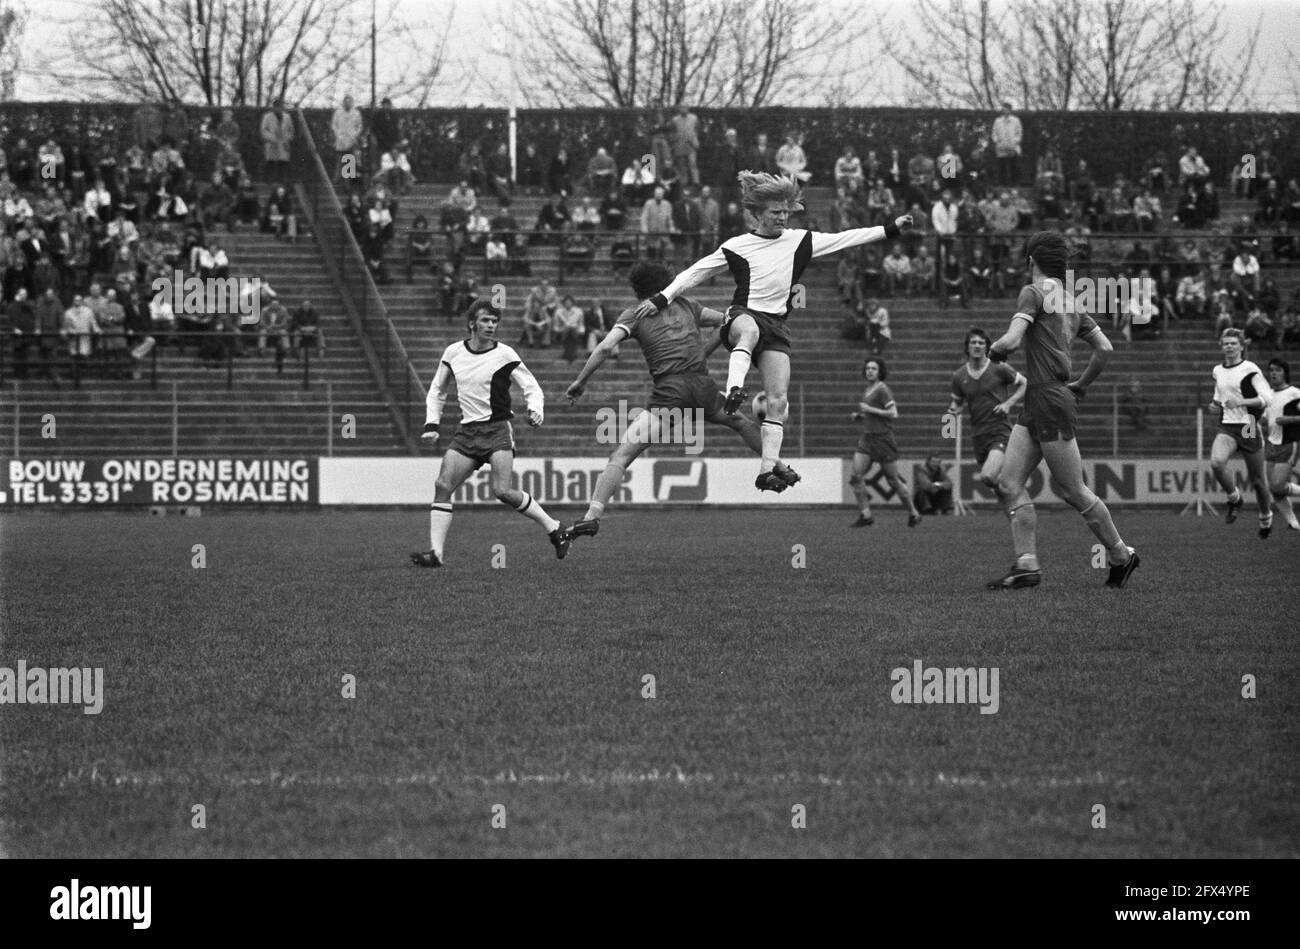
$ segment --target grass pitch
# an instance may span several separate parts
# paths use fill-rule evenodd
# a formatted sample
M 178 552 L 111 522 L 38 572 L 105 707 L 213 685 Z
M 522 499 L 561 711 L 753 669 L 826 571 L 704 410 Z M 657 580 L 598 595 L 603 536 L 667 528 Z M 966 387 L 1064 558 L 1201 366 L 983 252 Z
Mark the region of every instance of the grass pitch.
M 1007 523 L 998 515 L 933 519 L 910 531 L 897 509 L 880 509 L 876 528 L 849 530 L 850 511 L 614 511 L 560 563 L 538 527 L 506 510 L 458 510 L 442 571 L 410 567 L 406 553 L 428 546 L 425 513 L 226 514 L 194 519 L 94 514 L 0 517 L 1 665 L 103 667 L 106 695 L 101 715 L 68 706 L 0 705 L 0 847 L 13 857 L 455 856 L 1300 857 L 1297 590 L 1300 538 L 1279 525 L 1271 541 L 1257 540 L 1251 511 L 1231 528 L 1218 519 L 1116 510 L 1122 533 L 1144 556 L 1128 590 L 1107 591 L 1089 559 L 1093 539 L 1075 513 L 1041 513 L 1042 587 L 990 594 L 981 585 L 1010 563 Z M 998 667 L 1001 687 L 996 715 L 969 704 L 894 704 L 890 671 L 920 660 L 927 666 Z M 1242 698 L 1242 676 L 1256 677 L 1257 698 Z M 194 568 L 194 544 L 204 544 L 206 567 Z M 193 828 L 195 805 L 203 805 L 207 828 Z M 344 698 L 344 675 L 355 676 L 355 698 Z M 1095 828 L 1095 804 L 1105 806 L 1106 828 Z

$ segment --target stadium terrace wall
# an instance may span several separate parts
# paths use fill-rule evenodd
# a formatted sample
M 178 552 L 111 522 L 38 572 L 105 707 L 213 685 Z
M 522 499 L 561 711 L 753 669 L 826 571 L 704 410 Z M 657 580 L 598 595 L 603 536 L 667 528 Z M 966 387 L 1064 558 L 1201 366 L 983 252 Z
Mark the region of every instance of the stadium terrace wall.
M 1245 153 L 1267 148 L 1282 161 L 1284 177 L 1300 176 L 1300 115 L 1260 113 L 1062 112 L 1019 112 L 1025 131 L 1025 169 L 1031 169 L 1045 143 L 1055 142 L 1067 169 L 1082 157 L 1096 175 L 1139 175 L 1155 152 L 1163 152 L 1172 171 L 1185 146 L 1197 146 L 1220 183 Z M 958 110 L 908 109 L 700 109 L 701 176 L 716 183 L 720 178 L 721 145 L 726 127 L 737 128 L 742 147 L 750 148 L 757 133 L 766 132 L 774 149 L 788 131 L 802 132 L 815 184 L 829 183 L 829 171 L 845 145 L 882 154 L 896 146 L 904 160 L 920 148 L 933 157 L 949 142 L 966 157 L 995 117 L 995 113 Z M 72 169 L 84 165 L 89 175 L 101 153 L 121 155 L 134 140 L 136 103 L 0 103 L 0 139 L 7 148 L 24 135 L 33 149 L 52 135 L 61 145 Z M 520 147 L 532 141 L 546 163 L 561 144 L 569 150 L 571 171 L 580 176 L 596 147 L 607 147 L 621 163 L 648 149 L 654 114 L 645 110 L 575 109 L 526 109 L 518 112 Z M 505 109 L 395 109 L 410 140 L 415 175 L 427 181 L 453 181 L 458 158 L 470 143 L 479 142 L 485 154 L 506 138 L 508 126 Z M 184 106 L 183 124 L 190 130 L 190 163 L 198 174 L 209 172 L 217 154 L 211 130 L 219 120 L 219 108 Z M 265 109 L 241 107 L 232 110 L 242 130 L 240 149 L 249 170 L 256 175 L 262 161 L 258 127 Z M 319 146 L 328 148 L 331 109 L 307 109 L 306 117 Z
M 44 511 L 207 505 L 218 507 L 291 508 L 323 506 L 427 506 L 441 461 L 432 456 L 419 458 L 332 458 L 227 459 L 147 458 L 5 460 L 0 470 L 0 509 Z M 803 477 L 797 491 L 781 496 L 753 491 L 754 459 L 646 458 L 629 468 L 613 505 L 844 506 L 856 502 L 848 483 L 852 462 L 844 457 L 790 458 Z M 1101 498 L 1112 504 L 1186 504 L 1198 498 L 1215 499 L 1220 495 L 1208 465 L 1189 459 L 1106 459 L 1085 461 L 1085 478 Z M 514 483 L 545 505 L 584 505 L 591 500 L 605 457 L 516 458 Z M 962 501 L 996 508 L 996 498 L 977 481 L 977 465 L 965 461 L 958 472 L 948 468 Z M 467 479 L 452 498 L 457 505 L 497 506 L 486 468 Z M 1026 487 L 1035 503 L 1061 504 L 1044 463 L 1032 475 Z M 865 478 L 872 500 L 878 504 L 898 503 L 877 465 Z M 904 458 L 899 465 L 913 483 L 923 458 Z M 1245 465 L 1238 459 L 1233 465 L 1237 482 L 1245 488 Z

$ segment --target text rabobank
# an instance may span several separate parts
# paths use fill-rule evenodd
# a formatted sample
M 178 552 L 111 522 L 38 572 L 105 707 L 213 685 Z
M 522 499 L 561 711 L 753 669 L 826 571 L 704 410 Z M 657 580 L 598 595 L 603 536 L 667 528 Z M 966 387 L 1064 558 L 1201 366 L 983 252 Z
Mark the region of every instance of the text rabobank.
M 590 500 L 603 467 L 576 466 L 549 460 L 516 459 L 510 486 L 525 491 L 542 504 L 565 501 L 585 502 Z M 485 466 L 468 479 L 453 495 L 453 503 L 489 502 L 494 500 L 490 469 Z M 629 502 L 634 500 L 629 486 L 632 476 L 630 470 L 624 472 L 623 485 L 611 500 L 615 502 Z

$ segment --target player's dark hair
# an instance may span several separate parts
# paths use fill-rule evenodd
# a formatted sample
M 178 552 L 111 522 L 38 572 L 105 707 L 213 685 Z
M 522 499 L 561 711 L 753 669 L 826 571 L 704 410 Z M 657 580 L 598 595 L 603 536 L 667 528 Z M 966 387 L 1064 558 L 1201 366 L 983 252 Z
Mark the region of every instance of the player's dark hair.
M 672 276 L 667 267 L 660 263 L 652 262 L 640 262 L 633 266 L 629 273 L 629 282 L 637 299 L 642 300 L 648 299 L 666 288 L 672 282 Z
M 1244 332 L 1240 329 L 1233 327 L 1227 327 L 1220 335 L 1220 341 L 1227 337 L 1235 338 L 1241 344 L 1243 348 L 1246 346 L 1246 338 Z
M 492 304 L 490 300 L 476 297 L 470 304 L 463 315 L 469 331 L 473 332 L 478 315 L 483 312 L 489 312 L 500 320 L 502 316 L 501 309 Z
M 883 382 L 887 378 L 888 372 L 885 360 L 879 357 L 873 356 L 864 360 L 862 370 L 864 377 L 867 365 L 873 362 L 877 364 L 878 368 L 878 379 Z
M 1025 245 L 1025 258 L 1032 258 L 1042 272 L 1047 276 L 1064 280 L 1066 268 L 1070 255 L 1070 249 L 1063 235 L 1058 232 L 1048 231 L 1039 231 L 1030 236 Z
M 963 350 L 966 355 L 969 355 L 969 343 L 972 338 L 978 338 L 983 340 L 987 352 L 991 347 L 992 340 L 987 333 L 980 327 L 971 327 L 966 334 L 964 342 Z
M 1288 361 L 1276 357 L 1269 360 L 1267 367 L 1271 371 L 1275 366 L 1282 371 L 1285 382 L 1289 385 L 1291 382 L 1291 375 Z

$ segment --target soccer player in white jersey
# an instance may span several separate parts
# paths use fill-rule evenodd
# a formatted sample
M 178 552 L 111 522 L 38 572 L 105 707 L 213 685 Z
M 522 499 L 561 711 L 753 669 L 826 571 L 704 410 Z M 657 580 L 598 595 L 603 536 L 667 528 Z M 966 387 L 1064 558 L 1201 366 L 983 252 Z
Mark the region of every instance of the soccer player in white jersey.
M 790 484 L 779 469 L 784 423 L 788 415 L 791 334 L 786 326 L 793 290 L 810 260 L 847 248 L 895 237 L 913 221 L 907 214 L 884 226 L 851 229 L 833 234 L 785 228 L 789 213 L 802 207 L 800 187 L 794 179 L 744 170 L 739 175 L 742 205 L 755 226 L 751 232 L 725 240 L 716 251 L 684 270 L 667 288 L 639 305 L 634 315 L 642 320 L 666 308 L 677 296 L 706 280 L 729 270 L 736 282 L 736 291 L 718 336 L 731 352 L 724 412 L 734 415 L 748 395 L 743 386 L 752 361 L 757 360 L 767 398 L 766 416 L 761 425 L 763 451 L 756 488 L 778 492 Z
M 572 539 L 567 529 L 549 515 L 529 494 L 511 486 L 514 450 L 510 388 L 512 380 L 523 388 L 529 425 L 540 426 L 544 418 L 544 398 L 542 389 L 515 351 L 495 338 L 501 311 L 485 299 L 473 302 L 464 316 L 471 336 L 446 347 L 428 393 L 422 442 L 433 447 L 438 442 L 438 429 L 450 382 L 455 382 L 461 411 L 461 423 L 443 457 L 430 514 L 430 550 L 410 554 L 416 566 L 436 568 L 443 565 L 444 542 L 453 516 L 452 494 L 471 474 L 485 463 L 490 464 L 492 489 L 496 498 L 537 523 L 546 531 L 559 559 L 564 559 Z
M 1268 381 L 1273 390 L 1265 414 L 1266 439 L 1264 447 L 1272 496 L 1291 530 L 1300 530 L 1300 524 L 1294 511 L 1291 498 L 1300 495 L 1300 486 L 1292 482 L 1291 477 L 1297 458 L 1297 448 L 1300 444 L 1300 388 L 1291 384 L 1289 364 L 1280 358 L 1272 358 L 1267 365 Z
M 1214 367 L 1215 396 L 1210 406 L 1210 412 L 1221 416 L 1211 448 L 1211 467 L 1215 477 L 1228 495 L 1226 523 L 1234 522 L 1244 501 L 1226 466 L 1234 453 L 1241 452 L 1259 508 L 1259 537 L 1267 538 L 1271 532 L 1272 516 L 1271 495 L 1265 473 L 1263 446 L 1259 421 L 1268 405 L 1270 389 L 1258 367 L 1252 362 L 1244 359 L 1245 339 L 1241 329 L 1227 328 L 1219 340 L 1224 362 Z

